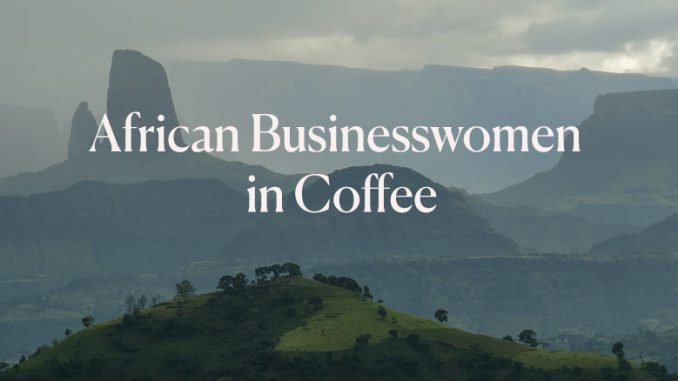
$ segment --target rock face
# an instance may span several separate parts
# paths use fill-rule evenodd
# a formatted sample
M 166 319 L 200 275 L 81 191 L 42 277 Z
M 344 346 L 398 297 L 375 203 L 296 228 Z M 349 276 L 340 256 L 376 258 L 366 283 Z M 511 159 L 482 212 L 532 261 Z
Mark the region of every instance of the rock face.
M 487 197 L 490 201 L 504 205 L 524 205 L 551 211 L 566 211 L 599 222 L 644 226 L 667 216 L 678 209 L 678 155 L 675 148 L 678 144 L 678 89 L 607 94 L 597 97 L 593 114 L 580 125 L 581 153 L 564 153 L 558 164 L 552 169 Z
M 115 129 L 116 137 L 120 142 L 123 132 L 120 127 L 124 124 L 125 119 L 130 112 L 139 111 L 142 117 L 135 122 L 135 126 L 152 125 L 156 126 L 163 125 L 171 128 L 179 125 L 174 106 L 166 72 L 161 64 L 137 51 L 129 50 L 116 50 L 113 55 L 109 79 L 109 84 L 107 102 L 107 110 L 109 119 Z M 157 142 L 150 138 L 148 146 L 149 152 L 155 152 L 157 148 Z M 158 115 L 164 115 L 164 122 L 157 121 Z M 177 137 L 177 144 L 183 144 L 181 137 Z
M 141 118 L 134 118 L 134 126 L 152 125 L 157 126 L 163 125 L 171 128 L 179 125 L 174 106 L 166 72 L 161 64 L 137 51 L 129 50 L 116 50 L 113 55 L 109 78 L 109 85 L 107 99 L 107 114 L 119 145 L 124 141 L 124 132 L 122 128 L 129 113 L 137 111 L 141 113 Z M 88 151 L 96 134 L 98 126 L 94 117 L 87 107 L 87 103 L 83 102 L 79 105 L 73 118 L 69 147 L 68 159 L 73 159 Z M 148 152 L 142 156 L 146 158 L 157 152 L 157 139 L 148 139 Z M 104 140 L 97 147 L 97 154 L 110 153 L 110 145 Z M 177 135 L 176 139 L 178 144 L 184 144 L 182 137 Z M 161 123 L 157 120 L 158 115 L 163 115 L 164 119 Z M 135 160 L 140 160 L 141 156 L 128 154 L 125 156 L 135 156 Z
M 99 114 L 95 118 L 84 103 L 78 106 L 74 117 L 69 145 L 69 160 L 47 167 L 43 166 L 32 169 L 46 168 L 39 171 L 0 179 L 0 195 L 30 194 L 64 189 L 82 180 L 99 180 L 111 183 L 131 183 L 151 180 L 192 179 L 218 179 L 234 189 L 243 191 L 248 186 L 247 177 L 252 174 L 263 183 L 287 187 L 297 178 L 276 173 L 262 167 L 221 160 L 206 154 L 175 154 L 171 152 L 157 152 L 157 138 L 148 140 L 148 152 L 111 153 L 106 141 L 98 145 L 96 153 L 88 153 L 98 128 Z M 107 114 L 119 144 L 124 144 L 122 127 L 128 114 L 137 110 L 143 117 L 133 121 L 134 126 L 164 126 L 169 129 L 179 125 L 165 71 L 161 64 L 137 51 L 117 50 L 113 55 L 110 73 L 107 106 Z M 55 143 L 56 139 L 50 139 L 49 145 L 66 146 L 65 142 Z M 185 144 L 181 136 L 177 135 L 174 140 L 181 145 Z M 0 105 L 0 129 L 3 125 L 3 110 Z M 136 148 L 140 142 L 136 136 L 132 142 Z M 156 118 L 160 114 L 165 117 L 161 124 Z M 0 160 L 0 175 L 4 163 Z M 31 152 L 30 157 L 40 153 Z
M 89 149 L 93 143 L 93 139 L 96 134 L 97 128 L 97 123 L 91 111 L 89 110 L 88 103 L 83 101 L 78 106 L 72 118 L 71 131 L 68 147 L 68 160 L 72 160 L 82 156 L 84 154 L 88 153 Z
M 572 71 L 559 71 L 535 68 L 501 67 L 486 69 L 440 66 L 427 66 L 419 70 L 384 71 L 280 62 L 233 60 L 226 63 L 204 63 L 176 62 L 165 65 L 172 80 L 173 97 L 181 109 L 182 122 L 191 125 L 203 124 L 219 126 L 225 120 L 236 126 L 251 126 L 251 113 L 273 112 L 285 122 L 301 127 L 326 122 L 329 115 L 336 114 L 340 125 L 351 124 L 366 126 L 428 125 L 433 126 L 471 126 L 524 125 L 531 129 L 545 124 L 550 126 L 577 125 L 590 114 L 596 95 L 615 92 L 677 88 L 671 79 L 632 74 L 615 74 L 584 70 Z M 326 153 L 297 153 L 291 156 L 282 150 L 269 153 L 253 153 L 249 149 L 236 153 L 225 153 L 228 159 L 261 164 L 268 168 L 285 173 L 328 173 L 340 168 L 377 163 L 388 163 L 410 167 L 439 182 L 463 188 L 473 193 L 496 191 L 524 180 L 536 173 L 551 169 L 561 156 L 556 154 L 530 153 L 428 153 L 365 152 L 359 155 L 346 155 Z M 252 137 L 251 128 L 242 128 L 239 136 L 242 143 L 248 145 Z

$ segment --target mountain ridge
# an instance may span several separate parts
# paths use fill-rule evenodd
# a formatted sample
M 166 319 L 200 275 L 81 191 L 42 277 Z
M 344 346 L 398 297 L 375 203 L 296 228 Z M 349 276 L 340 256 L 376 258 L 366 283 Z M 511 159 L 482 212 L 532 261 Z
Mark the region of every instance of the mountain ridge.
M 601 223 L 619 223 L 640 227 L 664 218 L 672 212 L 678 210 L 678 158 L 675 154 L 675 147 L 678 143 L 678 115 L 675 111 L 678 106 L 678 89 L 604 94 L 596 99 L 594 111 L 580 126 L 582 149 L 579 153 L 565 152 L 554 169 L 540 173 L 525 181 L 508 187 L 501 191 L 483 196 L 491 202 L 503 205 L 522 205 L 544 210 L 566 212 Z
M 330 186 L 319 180 L 304 187 L 305 202 L 309 208 L 318 209 L 340 187 L 350 186 L 357 189 L 363 185 L 365 177 L 371 173 L 393 172 L 394 178 L 386 184 L 392 188 L 404 185 L 414 190 L 424 186 L 432 187 L 437 193 L 437 209 L 427 214 L 414 211 L 404 214 L 388 211 L 384 213 L 358 213 L 346 214 L 335 211 L 319 214 L 310 214 L 303 211 L 297 206 L 294 194 L 289 194 L 284 203 L 284 213 L 263 215 L 255 227 L 234 238 L 222 251 L 226 260 L 235 260 L 234 255 L 249 257 L 256 256 L 273 259 L 282 257 L 297 260 L 344 260 L 367 256 L 393 256 L 404 255 L 445 256 L 510 255 L 518 253 L 519 249 L 513 241 L 493 230 L 488 223 L 476 213 L 461 193 L 449 190 L 409 168 L 381 164 L 377 165 L 351 167 L 335 171 L 329 175 Z
M 525 68 L 475 69 L 435 66 L 415 70 L 387 71 L 287 62 L 282 63 L 258 60 L 234 60 L 224 63 L 217 62 L 197 63 L 170 61 L 166 67 L 172 78 L 173 94 L 177 100 L 182 117 L 193 125 L 219 125 L 226 123 L 239 127 L 242 143 L 248 146 L 250 139 L 251 114 L 264 112 L 276 114 L 285 125 L 307 126 L 326 122 L 332 113 L 343 123 L 361 125 L 442 125 L 471 126 L 524 125 L 531 129 L 541 125 L 576 125 L 589 114 L 596 94 L 617 91 L 677 87 L 673 79 L 586 71 L 553 71 Z M 289 154 L 281 152 L 255 154 L 244 151 L 236 153 L 222 153 L 219 157 L 259 164 L 282 173 L 328 173 L 341 168 L 380 162 L 410 167 L 443 184 L 462 187 L 474 193 L 495 191 L 528 178 L 535 173 L 547 170 L 557 163 L 559 155 L 531 154 L 512 155 L 476 154 L 397 154 L 323 155 Z
M 99 180 L 117 183 L 139 182 L 149 180 L 168 180 L 182 178 L 218 178 L 233 188 L 244 192 L 248 176 L 252 174 L 271 184 L 291 184 L 295 176 L 282 175 L 256 165 L 249 165 L 236 161 L 225 161 L 206 154 L 164 152 L 160 153 L 111 153 L 107 142 L 100 142 L 97 152 L 89 152 L 89 147 L 94 142 L 97 124 L 86 102 L 81 102 L 76 109 L 71 127 L 71 151 L 67 160 L 41 170 L 0 179 L 0 195 L 29 194 L 63 189 L 82 180 Z M 139 111 L 142 116 L 141 122 L 153 125 L 158 114 L 165 115 L 167 125 L 179 125 L 166 72 L 161 64 L 137 51 L 129 50 L 116 50 L 113 54 L 107 103 L 107 112 L 116 136 L 121 136 L 123 121 L 130 112 Z M 150 146 L 155 143 L 149 141 Z

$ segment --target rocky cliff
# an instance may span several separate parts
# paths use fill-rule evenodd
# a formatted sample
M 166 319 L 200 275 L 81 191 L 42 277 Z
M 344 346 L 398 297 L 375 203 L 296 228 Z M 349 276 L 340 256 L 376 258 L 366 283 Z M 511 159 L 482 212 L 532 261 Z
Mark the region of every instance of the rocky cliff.
M 109 84 L 107 100 L 107 110 L 109 119 L 115 131 L 119 141 L 122 136 L 122 129 L 118 127 L 123 125 L 127 116 L 131 112 L 137 111 L 141 112 L 141 118 L 137 120 L 135 126 L 152 125 L 160 125 L 156 117 L 163 114 L 164 120 L 161 124 L 171 128 L 179 125 L 175 110 L 168 79 L 165 70 L 161 64 L 137 51 L 129 50 L 116 50 L 113 55 L 109 79 Z M 149 153 L 157 151 L 157 141 L 151 138 L 148 142 Z M 177 143 L 183 145 L 183 139 L 178 136 Z
M 89 111 L 86 103 L 80 103 L 74 115 L 69 143 L 69 160 L 40 171 L 0 179 L 0 195 L 27 194 L 64 189 L 82 180 L 99 180 L 116 183 L 124 183 L 185 178 L 218 178 L 233 188 L 245 192 L 248 175 L 255 175 L 257 180 L 273 185 L 287 185 L 293 181 L 291 177 L 278 174 L 259 166 L 251 166 L 240 162 L 224 161 L 206 154 L 174 153 L 135 153 L 113 154 L 104 145 L 98 148 L 96 154 L 83 155 L 90 147 L 96 134 L 99 115 L 95 116 Z M 142 118 L 134 121 L 135 126 L 151 125 L 158 126 L 157 116 L 161 114 L 165 117 L 162 125 L 171 128 L 179 125 L 167 76 L 161 64 L 137 51 L 117 50 L 113 55 L 109 79 L 107 113 L 117 139 L 122 137 L 122 126 L 127 115 L 135 110 L 141 112 Z M 157 139 L 148 139 L 148 151 L 156 151 Z M 183 144 L 183 139 L 177 135 L 176 143 Z
M 77 159 L 88 152 L 93 142 L 93 137 L 96 135 L 97 123 L 91 111 L 89 109 L 88 102 L 81 102 L 78 106 L 72 118 L 70 137 L 68 145 L 68 159 L 70 160 Z
M 505 205 L 524 205 L 552 211 L 568 211 L 595 221 L 642 226 L 665 217 L 678 209 L 678 154 L 675 148 L 678 144 L 678 89 L 606 94 L 596 98 L 593 114 L 580 125 L 581 152 L 564 154 L 558 164 L 551 170 L 537 175 L 523 182 L 487 196 L 489 201 Z

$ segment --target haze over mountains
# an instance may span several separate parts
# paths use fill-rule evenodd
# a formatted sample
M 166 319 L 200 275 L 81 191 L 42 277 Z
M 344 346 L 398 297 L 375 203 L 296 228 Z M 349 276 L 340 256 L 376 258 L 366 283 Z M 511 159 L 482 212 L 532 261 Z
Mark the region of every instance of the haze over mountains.
M 529 327 L 535 329 L 542 337 L 555 336 L 559 334 L 592 335 L 601 332 L 614 336 L 621 333 L 654 330 L 658 332 L 678 327 L 678 285 L 675 281 L 675 275 L 678 270 L 678 259 L 674 256 L 635 255 L 612 260 L 581 257 L 549 256 L 455 259 L 451 258 L 409 258 L 357 261 L 351 263 L 319 266 L 314 271 L 326 273 L 341 273 L 364 280 L 373 292 L 395 307 L 424 316 L 439 306 L 448 306 L 452 325 L 465 329 L 500 336 Z
M 168 290 L 167 279 L 181 275 L 199 280 L 225 270 L 249 271 L 263 262 L 295 260 L 314 269 L 361 277 L 405 310 L 425 315 L 443 305 L 453 311 L 452 321 L 469 329 L 503 335 L 529 326 L 554 334 L 576 328 L 585 331 L 629 331 L 652 320 L 667 329 L 678 326 L 678 306 L 663 299 L 678 294 L 673 281 L 678 262 L 672 255 L 646 256 L 646 251 L 675 252 L 675 221 L 671 218 L 632 236 L 610 237 L 642 227 L 675 211 L 676 125 L 678 89 L 609 94 L 598 97 L 593 113 L 581 127 L 582 153 L 564 155 L 555 169 L 498 193 L 480 196 L 448 188 L 448 183 L 488 189 L 533 173 L 551 160 L 543 156 L 464 157 L 313 156 L 260 157 L 281 168 L 342 168 L 330 174 L 332 185 L 309 184 L 304 192 L 310 204 L 322 203 L 340 186 L 360 187 L 367 173 L 394 171 L 396 185 L 435 187 L 439 206 L 434 214 L 306 214 L 297 209 L 291 195 L 286 196 L 284 215 L 248 215 L 245 191 L 248 174 L 256 174 L 258 182 L 290 189 L 297 176 L 279 174 L 264 167 L 197 154 L 88 153 L 101 111 L 82 101 L 73 113 L 67 160 L 43 170 L 0 179 L 0 279 L 2 283 L 0 329 L 14 332 L 11 342 L 21 342 L 23 352 L 55 329 L 96 308 L 104 319 L 112 316 L 130 286 L 130 279 L 144 278 L 143 288 Z M 296 64 L 235 61 L 224 65 L 178 64 L 180 109 L 201 111 L 186 118 L 188 124 L 244 123 L 249 112 L 274 112 L 302 124 L 324 120 L 330 111 L 363 126 L 373 122 L 424 123 L 421 114 L 435 119 L 431 122 L 494 123 L 554 123 L 567 117 L 573 125 L 590 113 L 584 100 L 600 88 L 672 87 L 672 81 L 642 76 L 510 68 L 490 70 L 431 67 L 419 71 L 383 72 Z M 115 51 L 112 61 L 107 111 L 115 126 L 132 110 L 151 118 L 162 112 L 168 125 L 185 121 L 175 109 L 170 82 L 161 64 L 135 51 Z M 389 165 L 347 166 L 355 161 L 405 163 L 404 167 Z M 563 255 L 524 255 L 527 251 L 555 252 Z M 17 354 L 8 345 L 0 345 L 0 354 Z M 587 257 L 564 257 L 569 252 L 586 253 Z M 215 120 L 194 119 L 199 113 Z M 623 304 L 631 297 L 633 306 Z
M 525 252 L 552 253 L 585 253 L 595 244 L 608 238 L 637 229 L 622 222 L 604 223 L 590 221 L 582 217 L 563 212 L 546 211 L 531 207 L 517 205 L 513 206 L 496 205 L 486 201 L 481 196 L 464 193 L 465 197 L 478 214 L 487 220 L 494 229 L 512 239 L 522 247 Z
M 248 214 L 244 206 L 247 202 L 244 195 L 225 186 L 221 181 L 198 179 L 118 185 L 96 182 L 82 182 L 65 190 L 28 196 L 0 196 L 0 254 L 3 264 L 0 268 L 0 277 L 35 276 L 42 275 L 63 277 L 92 275 L 96 273 L 134 274 L 143 273 L 164 273 L 174 271 L 192 261 L 216 259 L 219 250 L 230 237 L 254 223 L 253 216 Z
M 473 125 L 524 124 L 531 128 L 544 124 L 555 126 L 577 124 L 589 114 L 595 95 L 611 92 L 650 89 L 676 88 L 672 79 L 633 74 L 616 74 L 581 70 L 572 72 L 507 66 L 489 70 L 447 66 L 427 66 L 419 70 L 381 71 L 283 62 L 238 60 L 222 63 L 167 62 L 172 90 L 170 95 L 164 70 L 156 64 L 141 65 L 133 60 L 131 52 L 120 51 L 110 71 L 108 106 L 115 97 L 112 112 L 125 111 L 129 105 L 142 106 L 150 113 L 159 110 L 174 112 L 174 107 L 167 109 L 167 101 L 174 97 L 177 101 L 178 120 L 186 124 L 215 126 L 233 124 L 241 128 L 243 147 L 247 146 L 252 113 L 277 113 L 283 122 L 293 125 L 329 124 L 328 115 L 338 114 L 338 124 L 379 125 L 394 126 L 399 124 L 460 125 L 469 127 Z M 289 174 L 316 171 L 327 173 L 348 166 L 383 162 L 410 167 L 445 185 L 463 188 L 473 192 L 491 192 L 516 183 L 553 166 L 559 158 L 559 154 L 471 154 L 467 153 L 418 155 L 386 154 L 325 154 L 312 156 L 282 153 L 254 154 L 243 148 L 240 153 L 222 155 L 229 160 L 263 165 L 269 169 Z M 97 122 L 104 111 L 98 101 L 100 94 L 87 94 L 93 91 L 91 85 L 73 104 L 90 99 L 89 106 Z M 33 186 L 19 185 L 23 180 L 15 185 L 0 186 L 0 194 L 25 193 Z M 51 155 L 44 165 L 58 163 L 62 157 L 64 136 L 58 140 L 51 139 L 51 146 L 58 146 L 60 155 Z M 41 169 L 39 165 L 31 167 L 14 166 L 5 175 Z M 69 123 L 73 110 L 56 110 L 59 120 Z M 33 128 L 50 133 L 46 123 L 40 122 Z M 155 94 L 154 101 L 144 97 L 144 91 Z M 147 84 L 151 86 L 133 96 L 134 88 L 141 89 Z M 166 169 L 148 168 L 161 176 Z M 131 173 L 129 177 L 139 179 L 144 175 Z M 123 177 L 119 174 L 109 173 L 108 178 Z M 12 140 L 10 144 L 15 147 L 21 142 Z M 115 104 L 123 109 L 116 111 Z
M 55 116 L 51 111 L 26 107 L 4 105 L 0 105 L 0 131 L 2 135 L 0 142 L 0 178 L 12 175 L 20 172 L 35 171 L 42 169 L 65 158 L 65 139 L 66 135 L 60 128 Z
M 399 186 L 404 186 L 414 189 L 425 186 L 432 187 L 437 192 L 436 210 L 428 214 L 414 212 L 402 214 L 389 210 L 384 213 L 361 213 L 343 214 L 334 210 L 320 214 L 310 214 L 299 210 L 293 194 L 289 194 L 284 205 L 285 213 L 268 215 L 261 218 L 256 226 L 236 237 L 224 250 L 224 255 L 231 260 L 241 260 L 245 258 L 288 259 L 307 263 L 332 261 L 337 262 L 374 257 L 420 256 L 449 257 L 512 255 L 518 253 L 518 246 L 508 238 L 498 233 L 481 217 L 476 213 L 460 192 L 447 189 L 410 169 L 385 165 L 343 168 L 330 174 L 330 186 L 321 181 L 312 182 L 304 190 L 304 199 L 307 206 L 313 210 L 319 209 L 340 187 L 349 186 L 358 189 L 363 185 L 367 174 L 391 172 L 395 175 L 386 185 L 393 189 Z M 346 196 L 342 201 L 347 205 L 351 205 Z
M 659 90 L 600 95 L 596 100 L 593 114 L 581 124 L 580 131 L 583 146 L 581 153 L 565 153 L 555 168 L 485 197 L 488 201 L 505 205 L 522 205 L 549 211 L 567 212 L 599 223 L 610 224 L 623 224 L 641 227 L 665 217 L 678 209 L 678 156 L 675 148 L 678 144 L 678 90 Z
M 98 111 L 89 109 L 89 105 L 80 103 L 73 116 L 69 144 L 68 160 L 42 170 L 0 179 L 0 194 L 4 195 L 36 193 L 64 189 L 82 180 L 102 180 L 115 183 L 123 183 L 184 178 L 218 178 L 238 190 L 244 189 L 248 175 L 253 174 L 262 181 L 266 181 L 270 184 L 280 184 L 292 181 L 289 177 L 278 174 L 259 166 L 251 166 L 236 162 L 226 162 L 205 154 L 177 154 L 170 152 L 162 154 L 114 154 L 101 145 L 96 153 L 88 152 L 96 135 Z M 118 50 L 113 53 L 109 82 L 107 112 L 118 137 L 122 132 L 122 122 L 129 112 L 141 111 L 142 123 L 150 118 L 154 121 L 158 114 L 166 115 L 166 125 L 178 125 L 167 77 L 161 64 L 135 51 Z
M 673 254 L 678 253 L 678 214 L 673 214 L 663 220 L 650 225 L 638 232 L 619 235 L 603 241 L 595 245 L 591 250 L 591 254 L 616 256 L 633 254 L 654 253 Z
M 552 126 L 577 125 L 591 113 L 591 106 L 596 95 L 611 92 L 650 89 L 676 88 L 672 79 L 633 74 L 614 74 L 582 70 L 572 72 L 516 67 L 498 67 L 492 70 L 444 66 L 427 66 L 419 70 L 379 71 L 283 62 L 233 60 L 226 63 L 171 62 L 167 64 L 173 91 L 181 118 L 192 125 L 220 126 L 233 124 L 240 127 L 243 146 L 250 146 L 251 113 L 275 113 L 281 120 L 281 124 L 293 126 L 334 125 L 327 119 L 332 113 L 338 116 L 337 125 L 385 126 L 392 127 L 400 125 L 467 126 L 525 125 L 532 129 L 544 124 Z M 378 162 L 409 167 L 444 185 L 460 187 L 474 193 L 495 191 L 523 180 L 538 172 L 550 169 L 560 157 L 556 154 L 431 153 L 425 154 L 291 154 L 284 152 L 265 154 L 242 151 L 234 154 L 224 154 L 223 158 L 261 164 L 270 169 L 284 173 L 294 173 L 318 171 L 327 173 L 341 168 Z

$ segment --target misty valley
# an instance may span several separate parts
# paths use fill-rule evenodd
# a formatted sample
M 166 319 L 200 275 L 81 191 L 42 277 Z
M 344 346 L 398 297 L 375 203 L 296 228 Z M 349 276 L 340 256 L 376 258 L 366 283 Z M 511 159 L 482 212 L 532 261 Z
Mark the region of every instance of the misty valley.
M 676 380 L 678 323 L 678 171 L 677 88 L 660 78 L 592 72 L 563 72 L 509 68 L 498 70 L 436 68 L 399 74 L 309 66 L 295 76 L 315 96 L 271 103 L 255 90 L 221 94 L 224 87 L 275 73 L 282 79 L 299 69 L 293 64 L 231 62 L 218 69 L 179 63 L 170 79 L 160 63 L 134 50 L 116 50 L 112 57 L 104 119 L 83 100 L 71 117 L 64 161 L 0 178 L 0 381 L 124 379 L 203 380 L 319 379 L 486 380 Z M 296 117 L 316 97 L 362 125 L 394 125 L 362 133 L 348 127 L 344 146 L 341 125 L 334 130 L 336 142 L 312 139 L 301 170 L 277 171 L 235 157 L 215 157 L 211 153 L 243 154 L 250 141 L 235 127 L 183 129 L 224 118 L 223 105 L 234 108 L 234 125 L 244 125 L 264 109 L 295 117 L 280 124 L 312 126 L 334 111 L 324 109 L 306 118 Z M 508 104 L 535 127 L 546 120 L 539 112 L 555 104 L 579 118 L 573 130 L 500 130 L 503 144 L 497 152 L 472 152 L 486 145 L 469 138 L 474 166 L 467 155 L 431 157 L 417 150 L 447 151 L 465 144 L 461 130 L 431 130 L 427 146 L 413 134 L 408 150 L 396 124 L 417 125 L 406 116 L 416 107 L 434 116 L 431 125 L 454 119 L 454 108 L 487 117 L 477 123 L 500 125 L 503 115 L 488 115 Z M 290 165 L 273 148 L 295 152 L 294 143 L 270 126 L 261 126 L 261 156 L 282 168 Z M 527 165 L 513 172 L 519 150 L 546 147 L 563 153 L 541 171 Z M 402 101 L 412 84 L 438 89 L 441 103 Z M 449 179 L 481 178 L 502 186 L 493 191 L 469 193 Z M 373 115 L 346 112 L 346 104 L 394 111 L 383 123 Z M 384 98 L 357 99 L 356 87 L 368 94 L 376 82 L 386 89 Z M 510 94 L 516 81 L 526 89 L 521 96 L 489 97 L 484 91 L 491 79 L 494 94 Z M 338 89 L 331 103 L 312 89 L 325 89 L 330 76 Z M 289 92 L 289 80 L 270 83 L 273 94 Z M 469 89 L 463 98 L 439 91 L 463 85 Z M 13 121 L 47 120 L 43 114 L 29 118 L 12 109 Z M 551 99 L 554 83 L 562 84 L 567 98 Z M 211 89 L 212 103 L 194 90 L 195 83 Z M 361 159 L 344 166 L 343 146 Z M 196 110 L 214 118 L 197 123 Z M 395 139 L 380 153 L 382 139 Z M 511 77 L 510 86 L 496 78 Z

